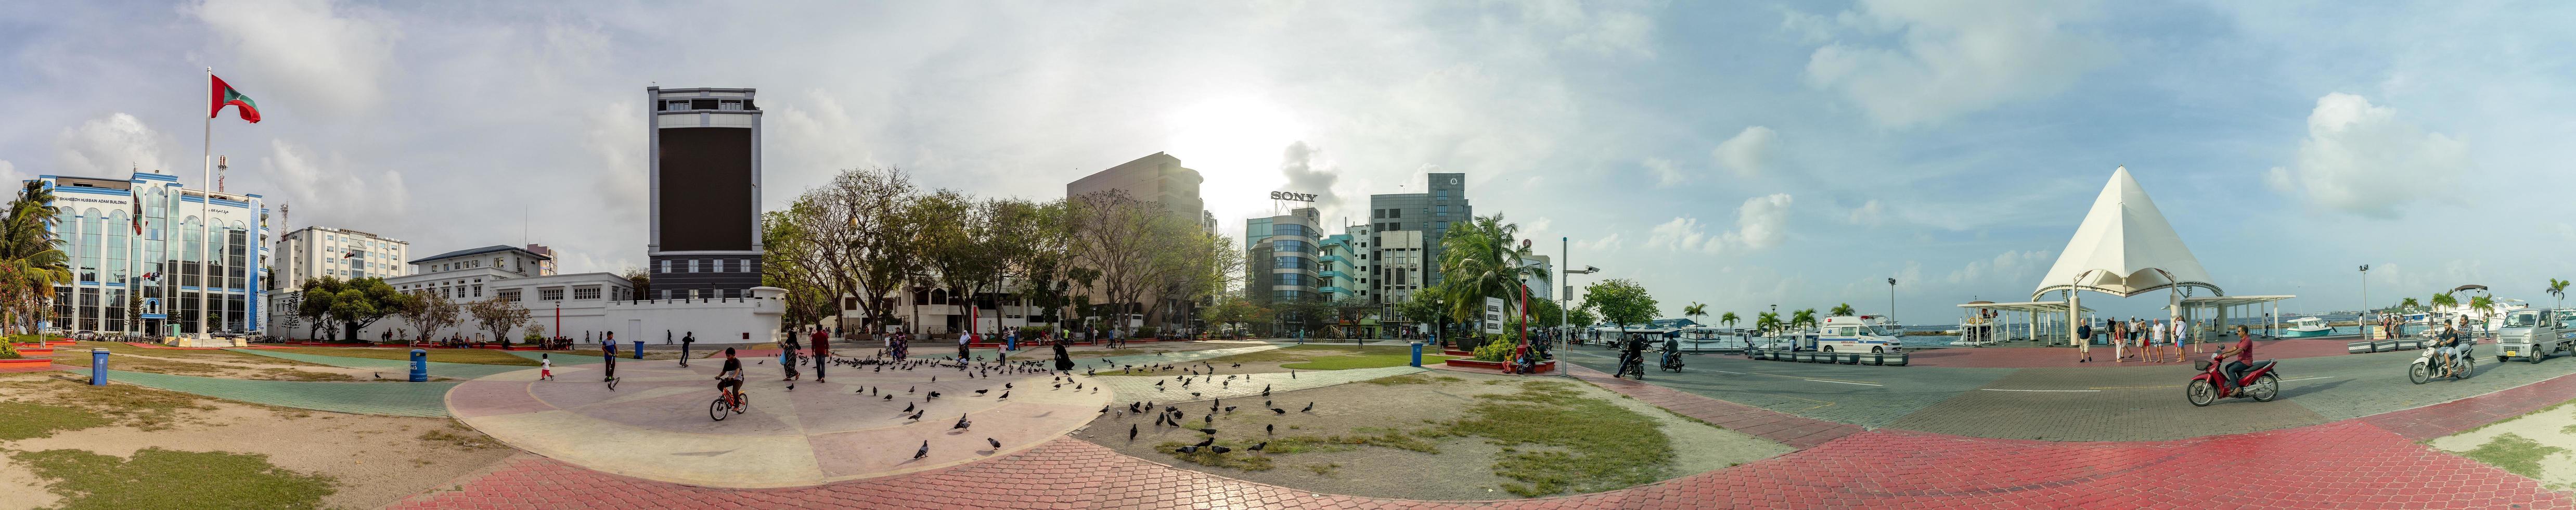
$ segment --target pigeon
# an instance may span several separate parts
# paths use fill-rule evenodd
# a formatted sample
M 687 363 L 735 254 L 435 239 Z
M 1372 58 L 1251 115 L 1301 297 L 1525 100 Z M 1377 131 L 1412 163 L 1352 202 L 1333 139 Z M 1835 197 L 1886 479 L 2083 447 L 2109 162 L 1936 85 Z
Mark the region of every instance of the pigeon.
M 967 415 L 961 414 L 960 420 L 951 427 L 954 429 L 969 429 L 971 426 L 971 422 L 967 420 Z
M 1156 423 L 1159 427 L 1167 423 L 1169 414 L 1158 414 Z
M 995 450 L 999 449 L 1001 445 L 997 440 L 988 437 L 987 440 L 988 444 Z
M 1164 383 L 1164 381 L 1158 380 L 1154 385 L 1158 387 L 1162 386 Z
M 900 412 L 908 413 L 915 410 L 915 405 L 908 403 L 906 408 Z
M 917 451 L 913 459 L 920 459 L 926 457 L 929 449 L 929 443 L 926 439 L 921 447 Z
M 1203 415 L 1203 420 L 1207 423 L 1212 425 L 1213 418 L 1213 414 L 1209 414 L 1207 415 Z
M 1133 413 L 1141 412 L 1139 409 L 1139 403 L 1132 402 L 1128 408 L 1128 412 Z
M 1213 445 L 1215 438 L 1210 437 L 1195 445 L 1199 447 L 1207 447 Z
M 908 386 L 906 393 L 915 393 L 917 389 L 917 387 L 912 387 Z
M 1227 453 L 1231 450 L 1229 448 L 1222 446 L 1211 446 L 1211 451 L 1217 454 L 1222 454 Z
M 1275 424 L 1265 424 L 1265 435 L 1275 435 Z
M 1202 428 L 1198 430 L 1199 432 L 1213 436 L 1217 433 L 1217 430 L 1210 428 Z
M 1283 415 L 1287 412 L 1283 409 L 1273 407 L 1268 409 L 1276 414 Z
M 892 395 L 882 395 L 882 400 L 889 401 L 892 399 Z
M 1009 391 L 1006 391 L 1000 395 L 997 399 L 1007 399 L 1010 393 Z
M 924 410 L 917 411 L 909 417 L 910 420 L 917 421 L 924 417 L 925 412 L 926 414 L 926 409 L 922 409 Z
M 927 398 L 934 399 L 939 397 L 942 395 L 936 391 L 932 391 L 927 394 Z M 1311 409 L 1311 402 L 1309 407 Z
M 1230 368 L 1238 368 L 1242 365 L 1239 363 L 1233 363 Z
M 1105 405 L 1099 412 L 1104 414 L 1109 412 L 1112 407 Z
M 1132 441 L 1138 435 L 1139 429 L 1137 425 L 1131 423 L 1131 428 L 1128 435 L 1128 439 Z
M 1202 447 L 1196 446 L 1183 446 L 1175 449 L 1176 452 L 1184 454 L 1194 454 Z
M 986 394 L 990 389 L 979 389 L 974 391 L 978 396 Z
M 1266 397 L 1271 393 L 1271 385 L 1266 384 L 1261 394 Z
M 1198 397 L 1202 395 L 1200 392 L 1191 392 L 1191 396 L 1194 397 Z
M 929 382 L 936 382 L 936 377 L 935 375 L 931 377 Z
M 1309 401 L 1311 402 L 1299 412 L 1311 412 L 1314 406 L 1314 402 Z
M 1223 408 L 1225 412 L 1230 413 L 1234 412 L 1238 406 L 1227 406 Z
M 765 365 L 765 359 L 762 359 L 757 361 L 756 365 Z
M 1013 387 L 1012 383 L 1006 383 L 1004 387 L 1006 388 L 1004 389 L 1012 389 Z
M 1262 451 L 1266 448 L 1267 442 L 1265 441 L 1252 446 L 1246 450 L 1253 451 Z

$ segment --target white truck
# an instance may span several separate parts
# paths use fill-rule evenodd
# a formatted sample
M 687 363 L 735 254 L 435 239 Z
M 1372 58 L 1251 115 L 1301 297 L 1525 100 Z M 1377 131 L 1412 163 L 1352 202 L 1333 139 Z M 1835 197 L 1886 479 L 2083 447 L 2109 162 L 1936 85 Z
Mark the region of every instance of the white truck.
M 2566 315 L 2563 310 L 2519 309 L 2507 313 L 2497 333 L 2498 343 L 2498 361 L 2503 362 L 2519 356 L 2531 363 L 2538 363 L 2553 354 L 2576 351 L 2576 340 L 2568 337 L 2576 332 L 2561 322 L 2576 319 Z

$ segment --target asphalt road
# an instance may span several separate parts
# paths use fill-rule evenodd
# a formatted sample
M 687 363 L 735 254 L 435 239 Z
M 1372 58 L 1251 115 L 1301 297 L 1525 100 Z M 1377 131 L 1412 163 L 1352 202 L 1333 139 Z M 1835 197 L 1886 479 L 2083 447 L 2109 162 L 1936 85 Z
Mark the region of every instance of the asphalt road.
M 2058 440 L 2163 440 L 2304 426 L 2442 403 L 2576 373 L 2576 358 L 2556 357 L 2539 364 L 2494 362 L 2495 346 L 2481 344 L 2475 377 L 2461 381 L 2439 380 L 2416 386 L 2405 375 L 2421 350 L 2278 360 L 2283 384 L 2282 398 L 2268 403 L 2229 398 L 2207 407 L 2193 407 L 2184 399 L 2183 385 L 2195 373 L 2189 363 L 2087 368 L 1986 368 L 1892 367 L 1759 361 L 1723 354 L 1685 355 L 1686 370 L 1677 374 L 1650 368 L 1645 381 L 1722 400 L 1808 417 L 1853 424 L 1980 437 Z M 1593 346 L 1557 350 L 1560 360 L 1607 372 L 1614 370 L 1616 352 Z

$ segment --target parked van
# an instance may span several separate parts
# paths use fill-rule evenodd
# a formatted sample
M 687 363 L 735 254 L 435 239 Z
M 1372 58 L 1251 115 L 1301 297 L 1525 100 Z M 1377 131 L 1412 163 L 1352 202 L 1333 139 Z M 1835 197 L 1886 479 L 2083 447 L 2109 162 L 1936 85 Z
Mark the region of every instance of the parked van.
M 2498 362 L 2507 361 L 2515 357 L 2522 357 L 2532 363 L 2537 363 L 2553 354 L 2576 350 L 2576 341 L 2568 338 L 2569 332 L 2561 322 L 2570 318 L 2561 316 L 2559 310 L 2520 309 L 2507 312 L 2497 333 L 2499 347 Z
M 1816 340 L 1817 350 L 1825 352 L 1864 352 L 1875 353 L 1898 352 L 1902 349 L 1899 339 L 1899 333 L 1883 326 L 1872 325 L 1864 317 L 1838 316 L 1826 319 Z

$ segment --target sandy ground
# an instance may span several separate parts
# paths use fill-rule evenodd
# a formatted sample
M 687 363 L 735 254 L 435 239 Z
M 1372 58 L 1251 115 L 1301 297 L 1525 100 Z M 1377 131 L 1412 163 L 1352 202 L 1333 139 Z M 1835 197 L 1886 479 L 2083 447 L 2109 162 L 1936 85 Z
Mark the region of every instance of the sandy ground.
M 1237 478 L 1331 494 L 1439 500 L 1516 499 L 1499 487 L 1510 480 L 1493 474 L 1491 467 L 1503 448 L 1476 437 L 1436 439 L 1438 454 L 1383 447 L 1362 447 L 1348 451 L 1271 454 L 1273 469 L 1256 471 L 1202 465 L 1178 458 L 1161 444 L 1168 442 L 1194 443 L 1207 437 L 1194 429 L 1208 426 L 1219 430 L 1218 438 L 1229 443 L 1249 443 L 1295 435 L 1342 436 L 1376 435 L 1390 429 L 1417 429 L 1431 421 L 1457 418 L 1480 395 L 1516 392 L 1522 378 L 1436 371 L 1403 377 L 1425 383 L 1385 385 L 1364 382 L 1274 394 L 1271 403 L 1289 412 L 1283 415 L 1267 411 L 1257 399 L 1226 400 L 1223 404 L 1239 406 L 1233 414 L 1220 411 L 1212 427 L 1202 420 L 1209 402 L 1169 403 L 1183 410 L 1186 427 L 1156 426 L 1154 416 L 1112 412 L 1072 435 L 1153 462 Z M 1672 441 L 1676 457 L 1663 478 L 1693 474 L 1787 453 L 1787 446 L 1682 418 L 1648 405 L 1587 384 L 1572 383 L 1588 397 L 1611 400 L 1654 419 Z M 1125 437 L 1130 425 L 1137 425 L 1141 433 L 1132 441 Z M 1309 401 L 1317 403 L 1315 412 L 1299 412 Z M 1276 425 L 1275 433 L 1265 433 L 1264 425 Z
M 2552 446 L 2567 449 L 2542 457 L 2539 462 L 2540 472 L 2535 478 L 2552 490 L 2566 490 L 2576 487 L 2576 405 L 2561 405 L 2554 409 L 2534 413 L 2494 424 L 2472 431 L 2432 440 L 2429 444 L 2436 448 L 2456 454 L 2476 449 L 2504 434 L 2514 434 L 2546 446 Z
M 178 423 L 165 429 L 148 431 L 123 424 L 57 433 L 50 437 L 0 443 L 0 449 L 23 451 L 75 449 L 126 458 L 142 448 L 263 454 L 276 466 L 301 473 L 330 475 L 338 481 L 337 492 L 322 501 L 331 508 L 375 508 L 443 485 L 457 477 L 482 468 L 517 452 L 449 419 L 355 415 L 259 406 L 199 397 L 197 404 L 213 408 L 184 410 Z M 22 494 L 1 494 L 0 508 L 26 508 L 53 504 L 54 495 L 40 491 L 8 491 Z M 32 480 L 26 469 L 0 454 L 0 480 Z M 5 398 L 48 403 L 41 392 L 16 392 Z M 81 382 L 54 378 L 51 383 L 77 385 Z M 45 378 L 13 377 L 8 380 L 41 380 Z M 145 388 L 121 387 L 133 391 L 160 391 Z M 26 499 L 29 492 L 41 500 Z
M 1293 370 L 1282 366 L 1308 362 L 1315 358 L 1350 355 L 1352 351 L 1320 349 L 1295 349 L 1285 347 L 1278 349 L 1175 364 L 1169 369 L 1137 370 L 1133 373 L 1121 373 L 1115 375 L 1184 375 L 1193 370 L 1203 374 L 1213 367 L 1214 374 L 1254 374 L 1287 373 Z M 1404 347 L 1390 347 L 1370 346 L 1367 351 L 1371 354 L 1402 352 L 1409 355 L 1410 351 Z M 1123 364 L 1156 363 L 1151 356 L 1114 357 Z M 1223 348 L 1242 347 L 1240 345 L 1218 345 L 1210 347 Z M 1425 350 L 1426 356 L 1439 354 L 1436 350 Z M 1312 372 L 1313 370 L 1295 369 L 1300 372 Z M 1111 375 L 1105 371 L 1102 375 Z

